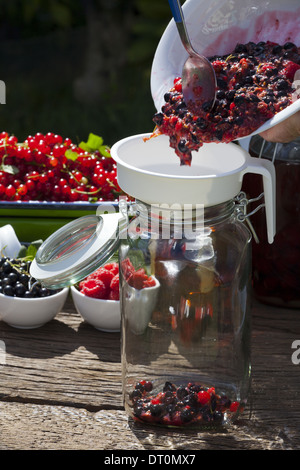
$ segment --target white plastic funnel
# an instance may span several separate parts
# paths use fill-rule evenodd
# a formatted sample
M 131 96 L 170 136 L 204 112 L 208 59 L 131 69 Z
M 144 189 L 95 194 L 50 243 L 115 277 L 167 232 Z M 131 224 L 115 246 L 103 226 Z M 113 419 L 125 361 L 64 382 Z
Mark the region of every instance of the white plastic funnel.
M 147 204 L 182 204 L 202 204 L 206 207 L 216 205 L 234 198 L 241 190 L 244 174 L 249 173 L 262 174 L 266 209 L 268 237 L 269 243 L 273 242 L 275 231 L 275 170 L 273 164 L 268 160 L 252 158 L 245 150 L 235 144 L 205 144 L 194 157 L 191 166 L 180 166 L 174 151 L 169 145 L 169 138 L 163 135 L 146 140 L 151 134 L 140 134 L 123 139 L 113 145 L 111 149 L 111 154 L 117 164 L 118 183 L 125 192 L 135 198 Z

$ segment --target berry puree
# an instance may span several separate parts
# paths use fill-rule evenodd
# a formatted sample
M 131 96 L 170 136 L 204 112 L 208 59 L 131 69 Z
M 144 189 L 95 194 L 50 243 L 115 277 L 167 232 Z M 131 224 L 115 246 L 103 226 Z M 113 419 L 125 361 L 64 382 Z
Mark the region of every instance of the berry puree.
M 238 401 L 232 401 L 225 395 L 218 395 L 213 387 L 207 388 L 198 384 L 190 383 L 185 386 L 181 385 L 177 387 L 170 382 L 165 382 L 162 391 L 156 394 L 152 394 L 153 386 L 151 381 L 142 380 L 136 384 L 134 389 L 130 394 L 133 410 L 133 414 L 136 419 L 151 424 L 158 424 L 166 426 L 173 426 L 180 427 L 184 426 L 221 425 L 228 419 L 243 411 L 243 405 Z
M 227 143 L 250 134 L 268 120 L 291 104 L 295 90 L 293 83 L 295 73 L 300 67 L 300 48 L 290 41 L 282 45 L 268 41 L 261 41 L 257 43 L 251 42 L 244 44 L 238 43 L 233 51 L 228 55 L 208 57 L 214 68 L 217 80 L 217 91 L 215 104 L 212 109 L 209 102 L 203 104 L 201 113 L 193 113 L 192 105 L 184 101 L 182 91 L 181 77 L 175 77 L 173 86 L 164 96 L 165 103 L 160 111 L 153 116 L 156 127 L 152 136 L 164 134 L 169 136 L 170 145 L 180 159 L 180 165 L 191 165 L 192 159 L 192 151 L 197 151 L 204 143 L 215 142 L 222 142 Z

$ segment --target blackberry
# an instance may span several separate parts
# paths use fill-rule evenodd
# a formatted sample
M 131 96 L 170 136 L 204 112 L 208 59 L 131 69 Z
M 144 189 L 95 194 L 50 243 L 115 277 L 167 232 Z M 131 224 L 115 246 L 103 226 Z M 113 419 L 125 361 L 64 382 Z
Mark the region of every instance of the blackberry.
M 189 386 L 189 390 L 192 392 L 197 393 L 201 391 L 202 390 L 203 390 L 202 386 L 198 384 L 193 384 Z
M 287 90 L 287 89 L 289 86 L 288 82 L 283 79 L 279 79 L 277 82 L 276 87 L 277 90 Z
M 188 110 L 187 109 L 186 105 L 184 101 L 182 101 L 178 103 L 175 109 L 175 113 L 178 114 L 181 112 L 185 112 L 184 113 Z
M 178 143 L 177 147 L 178 147 L 179 152 L 183 153 L 187 153 L 188 151 L 187 143 L 185 139 L 181 139 Z
M 176 386 L 170 382 L 168 381 L 166 381 L 164 386 L 163 389 L 164 392 L 171 391 L 171 392 L 176 391 Z
M 161 416 L 164 410 L 164 407 L 160 404 L 151 404 L 150 407 L 150 411 L 151 415 L 157 417 Z
M 190 408 L 185 408 L 181 411 L 180 416 L 180 417 L 184 423 L 191 421 L 193 418 L 194 413 L 193 412 Z
M 197 394 L 193 392 L 192 392 L 185 396 L 182 400 L 184 404 L 192 407 L 196 406 L 198 401 L 197 398 Z
M 247 46 L 243 44 L 237 44 L 234 50 L 235 53 L 248 52 Z
M 155 124 L 160 125 L 163 123 L 164 117 L 163 113 L 158 113 L 154 115 L 153 120 Z
M 244 120 L 241 116 L 237 116 L 234 120 L 234 124 L 238 125 L 240 126 L 244 121 Z
M 214 422 L 218 423 L 222 423 L 223 421 L 223 415 L 220 411 L 216 411 L 213 415 L 213 418 Z
M 179 386 L 176 393 L 177 394 L 177 398 L 180 400 L 181 400 L 186 396 L 187 396 L 189 392 L 188 391 L 184 386 Z
M 276 55 L 279 54 L 281 54 L 282 50 L 282 46 L 280 45 L 275 45 L 272 50 L 272 53 Z
M 254 52 L 254 56 L 258 56 L 264 53 L 265 50 L 263 46 L 259 46 L 257 45 L 254 49 L 253 54 Z
M 253 77 L 254 76 L 248 75 L 244 78 L 244 83 L 248 85 L 252 85 L 254 81 L 253 78 Z
M 210 101 L 203 103 L 202 108 L 204 112 L 206 112 L 210 110 L 212 106 L 212 102 Z
M 136 417 L 140 417 L 144 410 L 142 405 L 140 405 L 136 407 L 134 411 Z
M 173 395 L 173 391 L 169 390 L 168 389 L 165 393 L 163 401 L 166 404 L 172 404 L 174 402 L 175 398 L 174 393 Z
M 136 389 L 132 391 L 130 395 L 130 399 L 133 401 L 137 400 L 142 397 L 142 392 L 138 389 Z
M 227 89 L 227 84 L 226 80 L 225 80 L 222 78 L 217 78 L 217 85 L 219 88 L 219 89 L 223 90 Z
M 191 133 L 191 139 L 193 143 L 197 144 L 199 143 L 199 139 L 198 138 L 195 134 Z
M 292 50 L 297 51 L 297 47 L 294 43 L 290 42 L 286 42 L 283 47 L 286 50 Z
M 204 119 L 205 118 L 200 117 L 198 118 L 197 118 L 196 122 L 196 126 L 203 130 L 206 129 L 208 124 L 207 123 Z
M 166 413 L 167 414 L 171 416 L 173 415 L 178 408 L 181 408 L 177 406 L 179 405 L 178 404 L 174 405 L 175 404 L 168 404 L 170 405 L 166 405 L 165 409 Z
M 221 99 L 225 98 L 226 95 L 224 90 L 223 89 L 219 89 L 216 94 L 216 98 L 219 99 Z

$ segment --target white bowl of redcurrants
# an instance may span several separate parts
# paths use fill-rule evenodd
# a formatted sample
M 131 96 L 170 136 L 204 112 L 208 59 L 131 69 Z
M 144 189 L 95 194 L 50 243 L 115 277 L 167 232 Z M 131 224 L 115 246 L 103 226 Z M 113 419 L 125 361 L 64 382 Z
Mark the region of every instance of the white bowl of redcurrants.
M 0 320 L 15 328 L 28 329 L 37 328 L 52 320 L 62 309 L 68 295 L 69 288 L 54 290 L 47 289 L 42 286 L 34 279 L 29 274 L 30 261 L 24 261 L 20 259 L 11 259 L 3 256 L 0 260 Z
M 101 267 L 87 277 L 77 285 L 71 287 L 71 293 L 74 304 L 77 311 L 85 321 L 97 329 L 106 332 L 120 332 L 121 316 L 119 294 L 119 270 L 118 263 L 114 262 L 110 262 Z

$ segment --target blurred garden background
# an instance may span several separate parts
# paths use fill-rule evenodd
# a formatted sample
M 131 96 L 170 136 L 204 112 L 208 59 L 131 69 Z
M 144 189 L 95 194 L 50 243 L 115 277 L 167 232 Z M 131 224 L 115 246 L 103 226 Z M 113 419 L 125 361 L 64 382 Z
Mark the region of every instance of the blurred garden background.
M 53 132 L 72 139 L 76 143 L 87 139 L 89 132 L 102 136 L 105 144 L 110 146 L 119 139 L 136 133 L 152 131 L 154 127 L 152 119 L 155 110 L 150 91 L 150 76 L 153 57 L 161 36 L 171 18 L 168 0 L 0 0 L 0 79 L 6 84 L 6 104 L 0 104 L 0 131 L 6 131 L 17 136 L 20 141 L 37 132 Z

